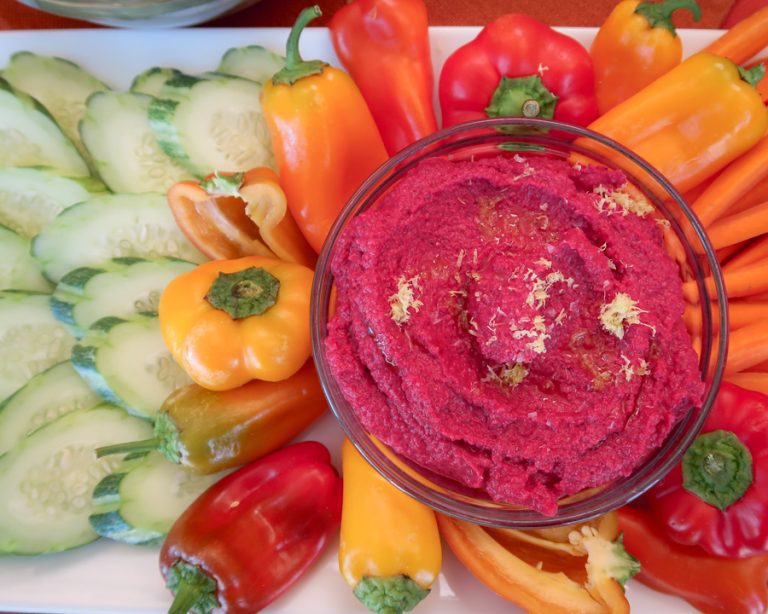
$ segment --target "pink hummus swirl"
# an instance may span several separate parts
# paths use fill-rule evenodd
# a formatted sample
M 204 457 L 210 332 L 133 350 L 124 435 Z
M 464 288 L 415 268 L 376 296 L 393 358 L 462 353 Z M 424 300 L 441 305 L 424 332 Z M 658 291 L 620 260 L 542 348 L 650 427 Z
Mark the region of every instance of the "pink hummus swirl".
M 548 157 L 515 155 L 464 161 L 430 160 L 417 164 L 369 210 L 355 217 L 340 237 L 331 267 L 337 291 L 335 314 L 329 323 L 326 351 L 330 368 L 364 428 L 413 463 L 497 501 L 524 506 L 548 515 L 556 513 L 558 499 L 630 475 L 662 442 L 691 407 L 700 405 L 703 389 L 692 344 L 682 320 L 684 305 L 678 268 L 666 252 L 661 229 L 648 205 L 618 171 L 576 165 Z

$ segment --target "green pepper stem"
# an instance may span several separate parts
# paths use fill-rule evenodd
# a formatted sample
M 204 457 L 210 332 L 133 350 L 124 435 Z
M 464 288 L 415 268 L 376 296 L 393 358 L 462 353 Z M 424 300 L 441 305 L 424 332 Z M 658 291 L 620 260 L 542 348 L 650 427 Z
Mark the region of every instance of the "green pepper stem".
M 305 77 L 321 73 L 327 64 L 319 60 L 306 61 L 300 56 L 299 43 L 300 36 L 305 27 L 314 19 L 322 15 L 322 11 L 318 5 L 305 8 L 301 11 L 289 35 L 286 46 L 286 59 L 285 66 L 271 78 L 274 85 L 284 84 L 291 85 Z
M 661 2 L 643 2 L 636 7 L 635 13 L 639 14 L 646 18 L 651 28 L 664 28 L 668 30 L 676 37 L 677 33 L 671 18 L 673 12 L 679 9 L 684 9 L 689 10 L 692 14 L 694 21 L 698 22 L 701 17 L 701 9 L 695 0 L 665 0 Z
M 683 487 L 707 503 L 723 511 L 741 498 L 753 482 L 753 469 L 751 453 L 733 432 L 723 430 L 717 430 L 699 436 L 684 454 L 682 461 Z
M 167 614 L 185 614 L 193 609 L 199 614 L 208 614 L 221 606 L 216 596 L 218 586 L 215 580 L 199 567 L 178 559 L 168 568 L 167 582 L 166 586 L 174 593 L 174 599 Z
M 748 69 L 741 66 L 737 66 L 738 71 L 741 78 L 752 86 L 756 88 L 765 75 L 766 67 L 764 63 L 761 62 Z
M 500 81 L 485 112 L 490 117 L 508 116 L 552 118 L 558 98 L 544 85 L 539 75 L 530 75 L 532 76 L 513 78 L 503 77 Z
M 354 589 L 355 596 L 371 611 L 377 614 L 400 614 L 412 610 L 429 592 L 404 574 L 390 577 L 374 577 L 364 576 Z
M 187 614 L 193 607 L 200 596 L 200 591 L 198 586 L 192 584 L 181 578 L 176 586 L 174 599 L 168 611 L 168 614 Z
M 210 287 L 205 299 L 211 306 L 225 312 L 234 320 L 242 319 L 252 316 L 261 315 L 276 304 L 280 286 L 280 280 L 261 267 L 249 267 L 232 273 L 219 273 L 216 279 Z
M 161 441 L 156 437 L 137 441 L 100 447 L 96 449 L 96 456 L 99 458 L 110 455 L 117 454 L 142 453 L 154 451 L 160 449 Z

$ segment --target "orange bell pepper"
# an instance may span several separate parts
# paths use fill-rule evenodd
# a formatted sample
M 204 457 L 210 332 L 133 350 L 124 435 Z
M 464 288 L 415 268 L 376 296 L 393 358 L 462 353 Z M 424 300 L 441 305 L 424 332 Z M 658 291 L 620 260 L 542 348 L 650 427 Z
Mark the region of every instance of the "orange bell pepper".
M 342 460 L 344 487 L 339 552 L 339 565 L 343 576 L 361 602 L 370 610 L 377 613 L 410 611 L 425 597 L 440 571 L 442 559 L 441 542 L 434 511 L 398 489 L 383 478 L 360 454 L 346 437 L 342 445 Z
M 682 45 L 671 19 L 673 12 L 679 9 L 690 10 L 696 22 L 702 16 L 696 0 L 665 0 L 661 2 L 642 2 L 638 0 L 624 0 L 616 5 L 596 34 L 591 50 L 595 71 L 598 108 L 601 114 L 625 100 L 680 63 L 682 56 Z
M 314 271 L 304 266 L 261 257 L 247 257 L 242 259 L 210 261 L 174 279 L 161 294 L 158 311 L 161 330 L 166 344 L 175 359 L 198 385 L 211 390 L 228 390 L 240 386 L 253 379 L 276 381 L 288 378 L 299 370 L 311 354 L 309 327 L 309 299 Z
M 453 552 L 469 571 L 496 593 L 530 612 L 546 612 L 550 614 L 588 614 L 629 613 L 629 605 L 623 590 L 623 584 L 640 569 L 638 563 L 624 548 L 620 540 L 614 541 L 617 535 L 609 529 L 616 526 L 615 515 L 606 522 L 596 525 L 572 526 L 567 533 L 567 541 L 556 540 L 550 532 L 519 531 L 487 528 L 438 514 L 438 522 L 441 533 Z
M 179 227 L 195 246 L 211 259 L 227 259 L 249 256 L 274 257 L 312 267 L 315 262 L 315 254 L 306 242 L 287 209 L 286 197 L 273 170 L 261 166 L 243 173 L 214 173 L 201 182 L 183 181 L 172 186 L 167 195 L 170 208 Z
M 282 185 L 288 198 L 288 206 L 301 231 L 311 246 L 319 252 L 332 225 L 340 211 L 354 191 L 388 156 L 378 129 L 361 93 L 348 74 L 321 61 L 303 61 L 298 50 L 299 34 L 310 21 L 321 14 L 319 7 L 315 6 L 302 10 L 287 41 L 286 66 L 264 85 L 262 96 L 262 109 L 270 131 Z
M 744 71 L 730 61 L 708 52 L 698 52 L 625 101 L 614 107 L 591 124 L 589 128 L 613 139 L 632 150 L 661 172 L 679 191 L 684 192 L 704 181 L 754 145 L 764 134 L 768 125 L 768 112 L 752 83 L 763 75 L 756 72 Z

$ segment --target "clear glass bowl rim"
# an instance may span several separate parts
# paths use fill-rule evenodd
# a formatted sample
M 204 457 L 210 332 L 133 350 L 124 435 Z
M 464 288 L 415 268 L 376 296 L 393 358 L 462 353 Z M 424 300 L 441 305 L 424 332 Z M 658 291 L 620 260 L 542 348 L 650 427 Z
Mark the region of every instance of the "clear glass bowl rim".
M 363 182 L 344 206 L 331 229 L 318 259 L 311 293 L 310 318 L 313 357 L 322 386 L 330 407 L 345 434 L 365 459 L 389 482 L 407 494 L 437 511 L 459 519 L 483 525 L 519 529 L 541 528 L 583 522 L 616 509 L 639 497 L 669 472 L 698 434 L 713 404 L 723 377 L 728 345 L 728 319 L 726 293 L 721 270 L 714 250 L 700 222 L 671 183 L 645 160 L 612 139 L 586 128 L 546 119 L 530 118 L 496 117 L 461 123 L 438 131 L 410 145 L 389 159 Z M 561 506 L 555 516 L 548 517 L 531 510 L 499 506 L 489 501 L 484 505 L 479 505 L 430 488 L 404 472 L 377 448 L 358 421 L 348 422 L 342 414 L 341 405 L 347 405 L 349 415 L 355 415 L 336 384 L 325 357 L 324 350 L 332 277 L 330 266 L 335 242 L 348 221 L 373 195 L 368 193 L 392 179 L 389 175 L 404 161 L 437 143 L 465 133 L 502 127 L 509 126 L 545 131 L 558 131 L 593 140 L 619 153 L 653 179 L 680 209 L 699 243 L 715 285 L 719 331 L 726 331 L 720 335 L 711 375 L 707 380 L 709 384 L 701 409 L 696 416 L 687 415 L 667 438 L 666 442 L 648 461 L 632 474 L 593 496 Z M 713 338 L 712 305 L 699 262 L 694 260 L 696 278 L 701 302 L 710 306 L 704 312 L 703 347 L 707 347 L 708 358 L 704 362 L 705 371 L 712 364 L 711 345 Z M 692 247 L 685 237 L 680 237 L 690 255 Z M 654 460 L 661 456 L 667 456 L 658 466 L 653 466 Z

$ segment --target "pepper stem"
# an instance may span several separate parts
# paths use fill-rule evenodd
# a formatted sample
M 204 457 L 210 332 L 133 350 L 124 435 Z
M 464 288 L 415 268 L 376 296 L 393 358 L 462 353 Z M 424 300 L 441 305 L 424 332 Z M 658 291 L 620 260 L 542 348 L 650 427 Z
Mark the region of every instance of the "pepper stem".
M 251 267 L 233 273 L 220 273 L 211 286 L 205 299 L 211 306 L 225 312 L 234 320 L 262 314 L 276 304 L 281 281 L 261 267 Z
M 644 2 L 638 5 L 634 12 L 641 15 L 646 18 L 651 28 L 663 28 L 669 30 L 673 36 L 677 35 L 676 30 L 672 21 L 671 17 L 674 11 L 681 9 L 689 10 L 692 14 L 694 21 L 698 22 L 701 17 L 701 9 L 695 0 L 665 0 L 661 2 Z
M 309 22 L 323 14 L 319 6 L 315 5 L 306 8 L 301 11 L 294 24 L 289 35 L 286 46 L 286 57 L 285 66 L 271 78 L 274 85 L 284 84 L 291 85 L 305 77 L 321 73 L 328 63 L 318 60 L 303 60 L 299 50 L 299 39 L 302 32 Z
M 407 576 L 399 575 L 388 577 L 376 577 L 364 576 L 354 589 L 355 596 L 371 611 L 377 614 L 400 614 L 412 610 L 422 599 L 428 595 L 429 590 L 423 588 Z
M 554 113 L 555 106 L 558 99 L 554 94 L 543 85 L 540 76 L 534 75 L 526 77 L 512 78 L 503 77 L 493 94 L 491 101 L 485 111 L 489 117 L 507 116 L 528 117 L 526 118 L 540 117 L 551 119 Z
M 704 501 L 723 511 L 741 498 L 753 482 L 753 473 L 752 456 L 747 448 L 734 433 L 724 430 L 718 430 L 698 436 L 682 458 L 683 487 Z
M 764 77 L 766 72 L 766 68 L 765 63 L 761 62 L 748 69 L 741 66 L 737 66 L 738 71 L 741 78 L 755 88 Z
M 194 585 L 181 578 L 176 586 L 176 590 L 173 601 L 168 611 L 168 614 L 185 614 L 190 611 L 199 597 L 199 589 Z
M 160 448 L 161 442 L 159 438 L 155 437 L 148 439 L 100 447 L 95 450 L 97 458 L 101 458 L 105 456 L 116 454 L 142 453 L 155 451 Z
M 192 565 L 178 559 L 168 570 L 167 582 L 166 586 L 176 594 L 167 614 L 185 614 L 193 609 L 199 614 L 209 614 L 220 605 L 215 595 L 217 588 L 217 582 L 196 565 Z

